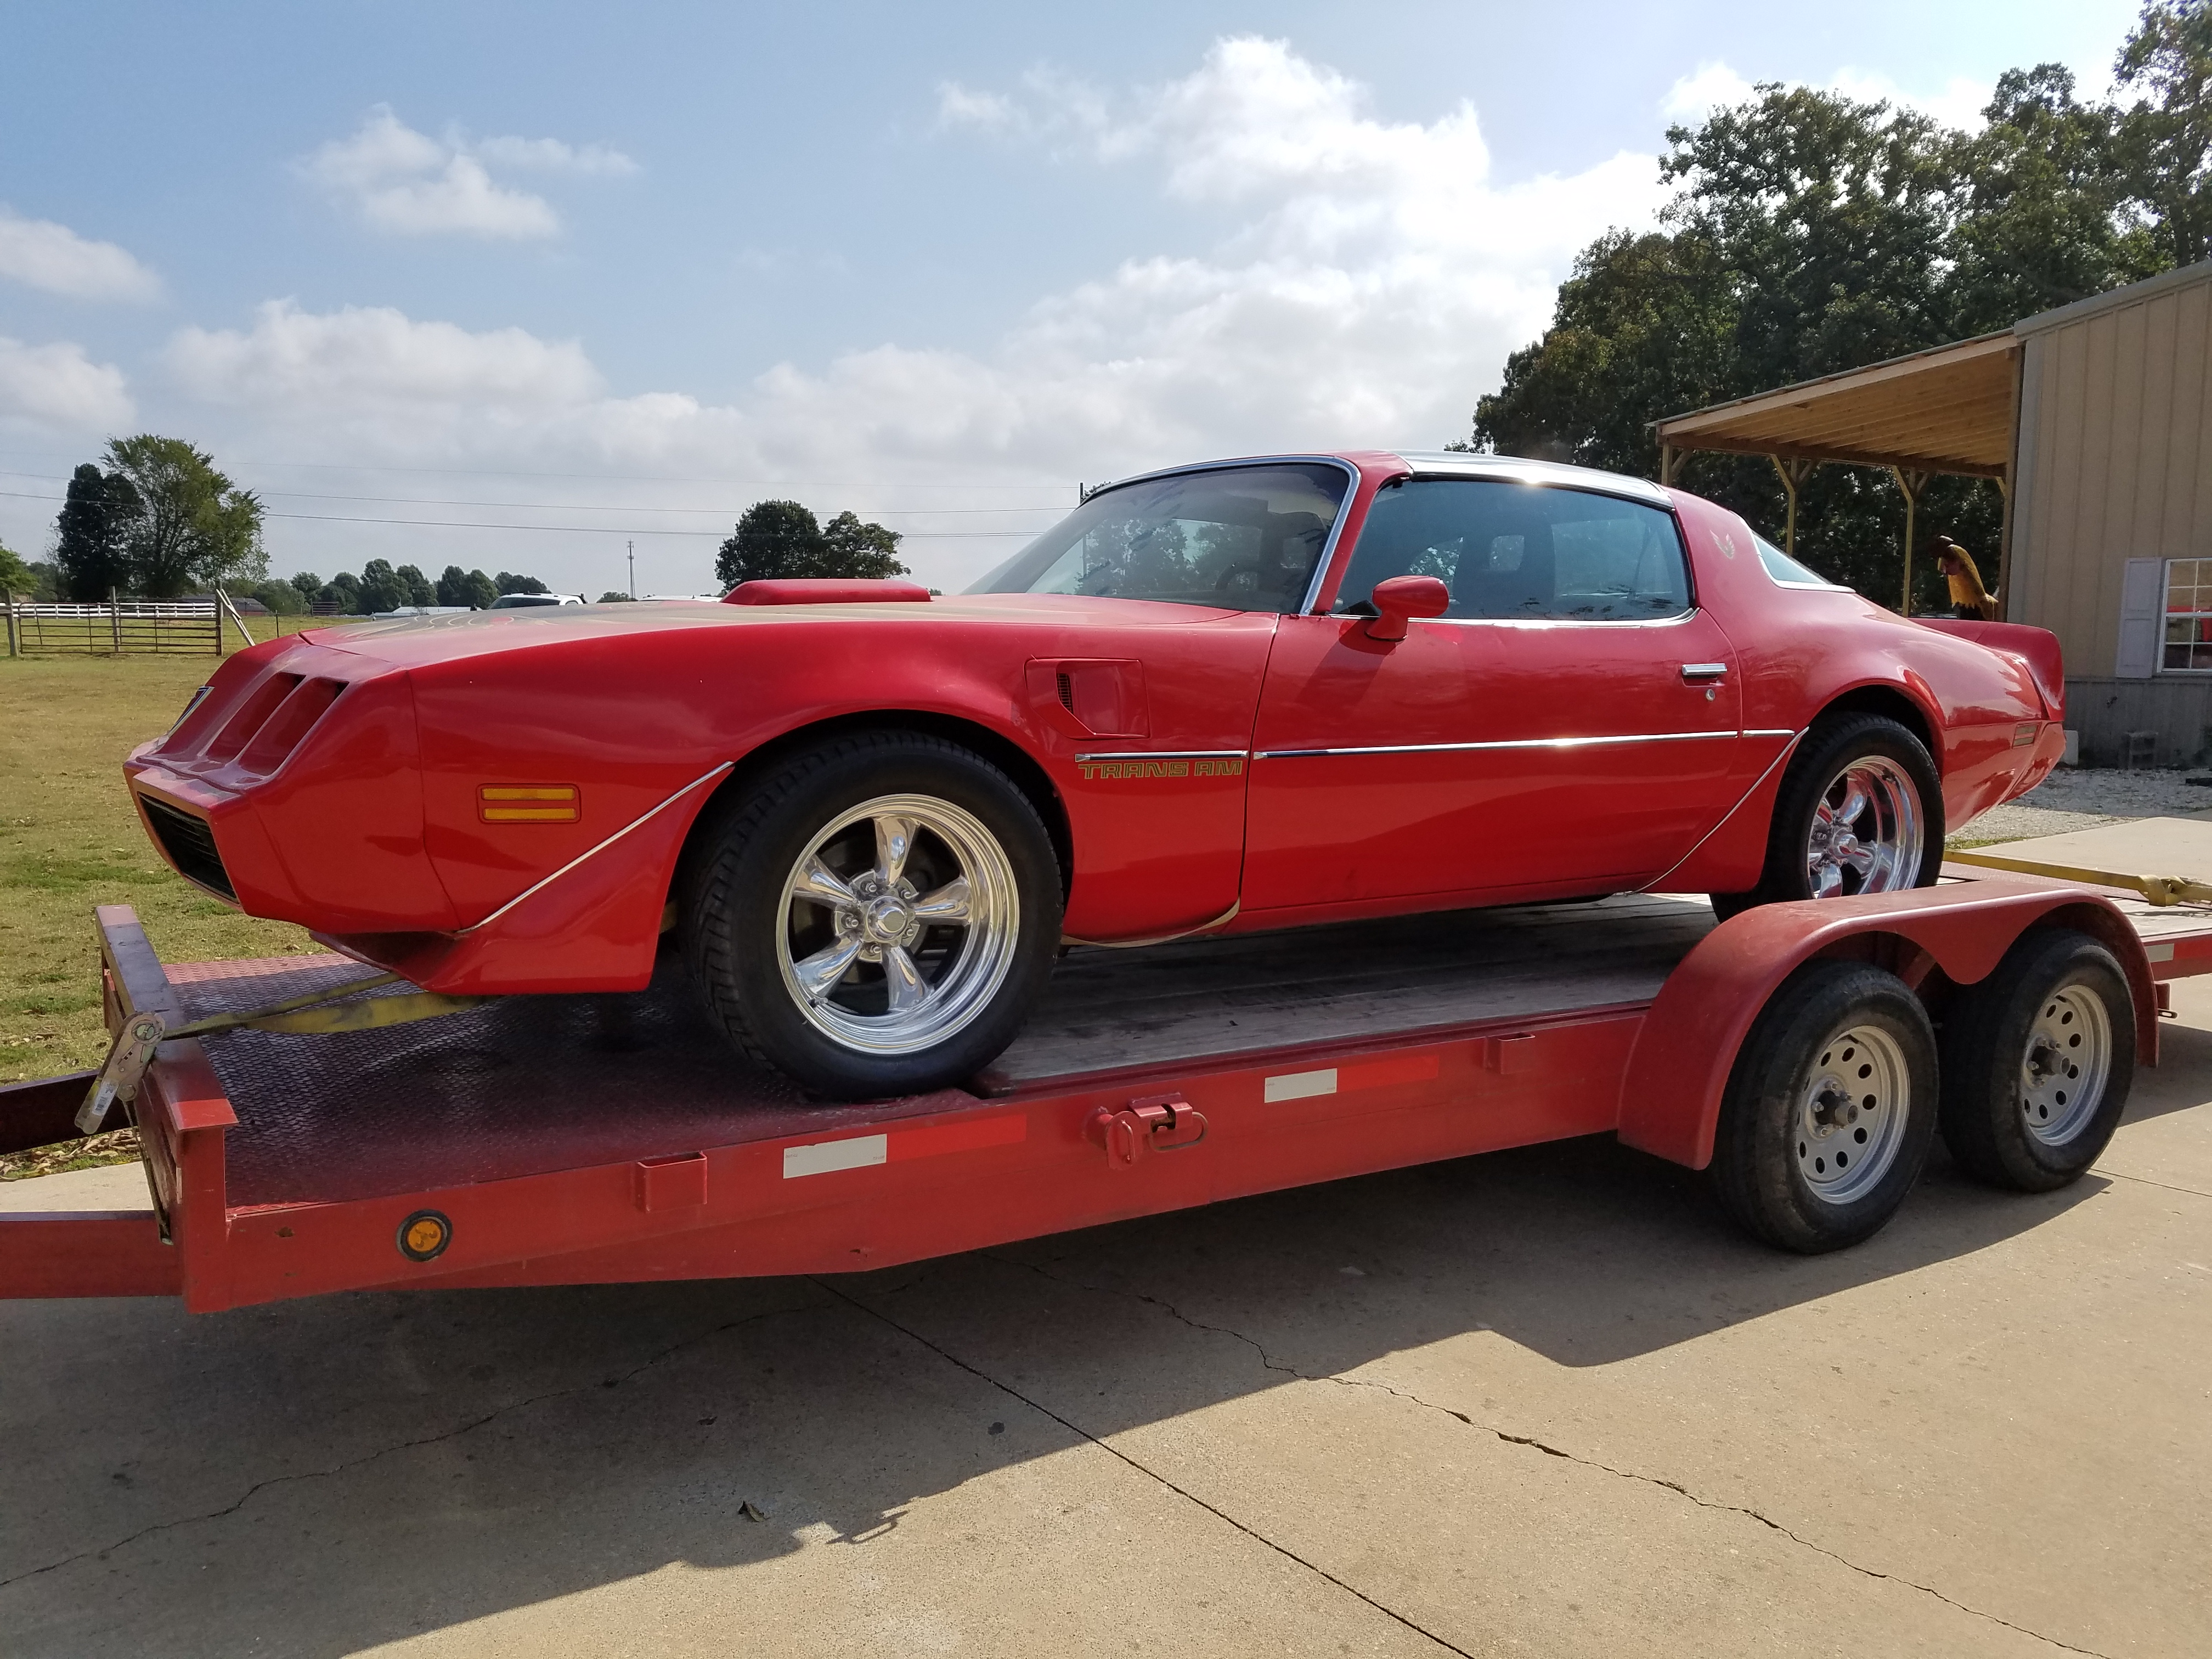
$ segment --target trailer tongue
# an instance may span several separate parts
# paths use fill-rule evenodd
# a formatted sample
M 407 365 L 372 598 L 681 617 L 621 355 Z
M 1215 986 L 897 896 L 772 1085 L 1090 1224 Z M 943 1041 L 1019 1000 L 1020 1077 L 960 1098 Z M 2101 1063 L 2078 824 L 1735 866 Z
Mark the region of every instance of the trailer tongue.
M 2069 937 L 2114 965 L 2102 1002 L 2114 1080 L 2156 1056 L 2157 980 L 2212 967 L 2212 925 L 2064 883 L 1992 877 L 1879 897 L 1766 907 L 1717 927 L 1702 902 L 1657 897 L 1419 917 L 1071 956 L 1028 1033 L 969 1088 L 878 1103 L 823 1105 L 730 1056 L 672 978 L 632 996 L 507 998 L 428 1022 L 314 1034 L 237 1028 L 161 1043 L 133 1102 L 152 1201 L 143 1211 L 0 1215 L 0 1296 L 179 1294 L 197 1311 L 353 1288 L 483 1286 L 833 1272 L 870 1268 L 1220 1200 L 1554 1139 L 1603 1133 L 1692 1168 L 1729 1159 L 1796 1158 L 1818 1222 L 1834 1180 L 1809 1140 L 1754 1155 L 1722 1130 L 1753 1111 L 1797 1112 L 1809 1135 L 1853 1157 L 1877 1110 L 1829 1055 L 1775 1051 L 1774 1023 L 1821 982 L 1847 1020 L 1876 1021 L 1873 994 L 1944 1014 L 1973 985 L 1996 1019 L 2021 939 Z M 126 908 L 100 911 L 109 1027 L 155 1013 L 168 1028 L 329 992 L 362 972 L 340 957 L 163 966 Z M 83 1076 L 0 1092 L 0 1150 L 66 1139 Z M 1746 1214 L 1754 1231 L 1796 1249 L 1831 1248 L 1878 1227 L 1918 1168 L 1909 1135 L 1877 1212 L 1838 1197 L 1826 1233 Z M 1924 1141 L 1936 1114 L 1932 1059 L 1916 1074 L 1905 1031 L 1887 1111 Z

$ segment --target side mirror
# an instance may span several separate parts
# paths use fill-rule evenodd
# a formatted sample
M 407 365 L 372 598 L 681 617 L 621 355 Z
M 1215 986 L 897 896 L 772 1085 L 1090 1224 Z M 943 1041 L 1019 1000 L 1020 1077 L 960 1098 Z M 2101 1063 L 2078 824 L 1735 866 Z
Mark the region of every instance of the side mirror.
M 1431 575 L 1400 575 L 1377 583 L 1370 599 L 1378 614 L 1367 623 L 1365 631 L 1372 639 L 1400 641 L 1407 637 L 1408 619 L 1441 617 L 1449 607 L 1451 594 L 1443 581 Z

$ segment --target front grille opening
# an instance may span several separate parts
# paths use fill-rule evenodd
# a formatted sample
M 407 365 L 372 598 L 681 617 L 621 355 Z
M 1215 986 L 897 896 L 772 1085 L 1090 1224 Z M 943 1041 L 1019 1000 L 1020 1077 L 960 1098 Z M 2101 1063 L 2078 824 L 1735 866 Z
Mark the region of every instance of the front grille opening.
M 208 822 L 150 796 L 140 795 L 139 802 L 166 855 L 180 874 L 235 902 L 236 895 L 221 859 Z

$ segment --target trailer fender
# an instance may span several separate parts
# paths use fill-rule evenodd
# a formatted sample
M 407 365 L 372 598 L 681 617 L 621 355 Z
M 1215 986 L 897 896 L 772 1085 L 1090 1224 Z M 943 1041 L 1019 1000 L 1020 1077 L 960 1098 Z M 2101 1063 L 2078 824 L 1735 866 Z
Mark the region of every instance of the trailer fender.
M 2111 900 L 2077 887 L 2042 881 L 1974 881 L 1895 893 L 1773 904 L 1748 910 L 1713 929 L 1671 973 L 1647 1012 L 1624 1076 L 1616 1133 L 1627 1145 L 1698 1170 L 1710 1164 L 1723 1095 L 1741 1044 L 1772 994 L 1800 965 L 1818 956 L 1870 955 L 1885 937 L 1923 952 L 1952 983 L 1964 986 L 1985 978 L 2022 933 L 2037 925 L 2072 926 L 2111 949 L 2128 977 L 2136 1007 L 2138 1062 L 2156 1065 L 2158 1037 L 2155 996 L 2148 961 L 2135 931 Z

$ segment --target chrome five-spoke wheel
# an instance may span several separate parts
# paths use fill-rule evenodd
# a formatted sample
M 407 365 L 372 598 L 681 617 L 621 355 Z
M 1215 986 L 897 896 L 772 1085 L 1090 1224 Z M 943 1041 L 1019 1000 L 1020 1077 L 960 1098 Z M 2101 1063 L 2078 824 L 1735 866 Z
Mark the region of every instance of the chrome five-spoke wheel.
M 1897 890 L 1917 885 L 1920 875 L 1925 830 L 1918 789 L 1904 767 L 1884 756 L 1867 755 L 1856 757 L 1835 774 L 1817 800 L 1811 816 L 1804 855 L 1807 884 L 1813 897 Z
M 992 1001 L 1012 964 L 1019 936 L 1020 903 L 1012 865 L 998 840 L 976 817 L 950 801 L 920 793 L 896 793 L 865 800 L 836 817 L 813 836 L 788 872 L 777 933 L 782 982 L 804 1018 L 817 1031 L 848 1049 L 872 1054 L 905 1054 L 932 1048 L 967 1026 Z

